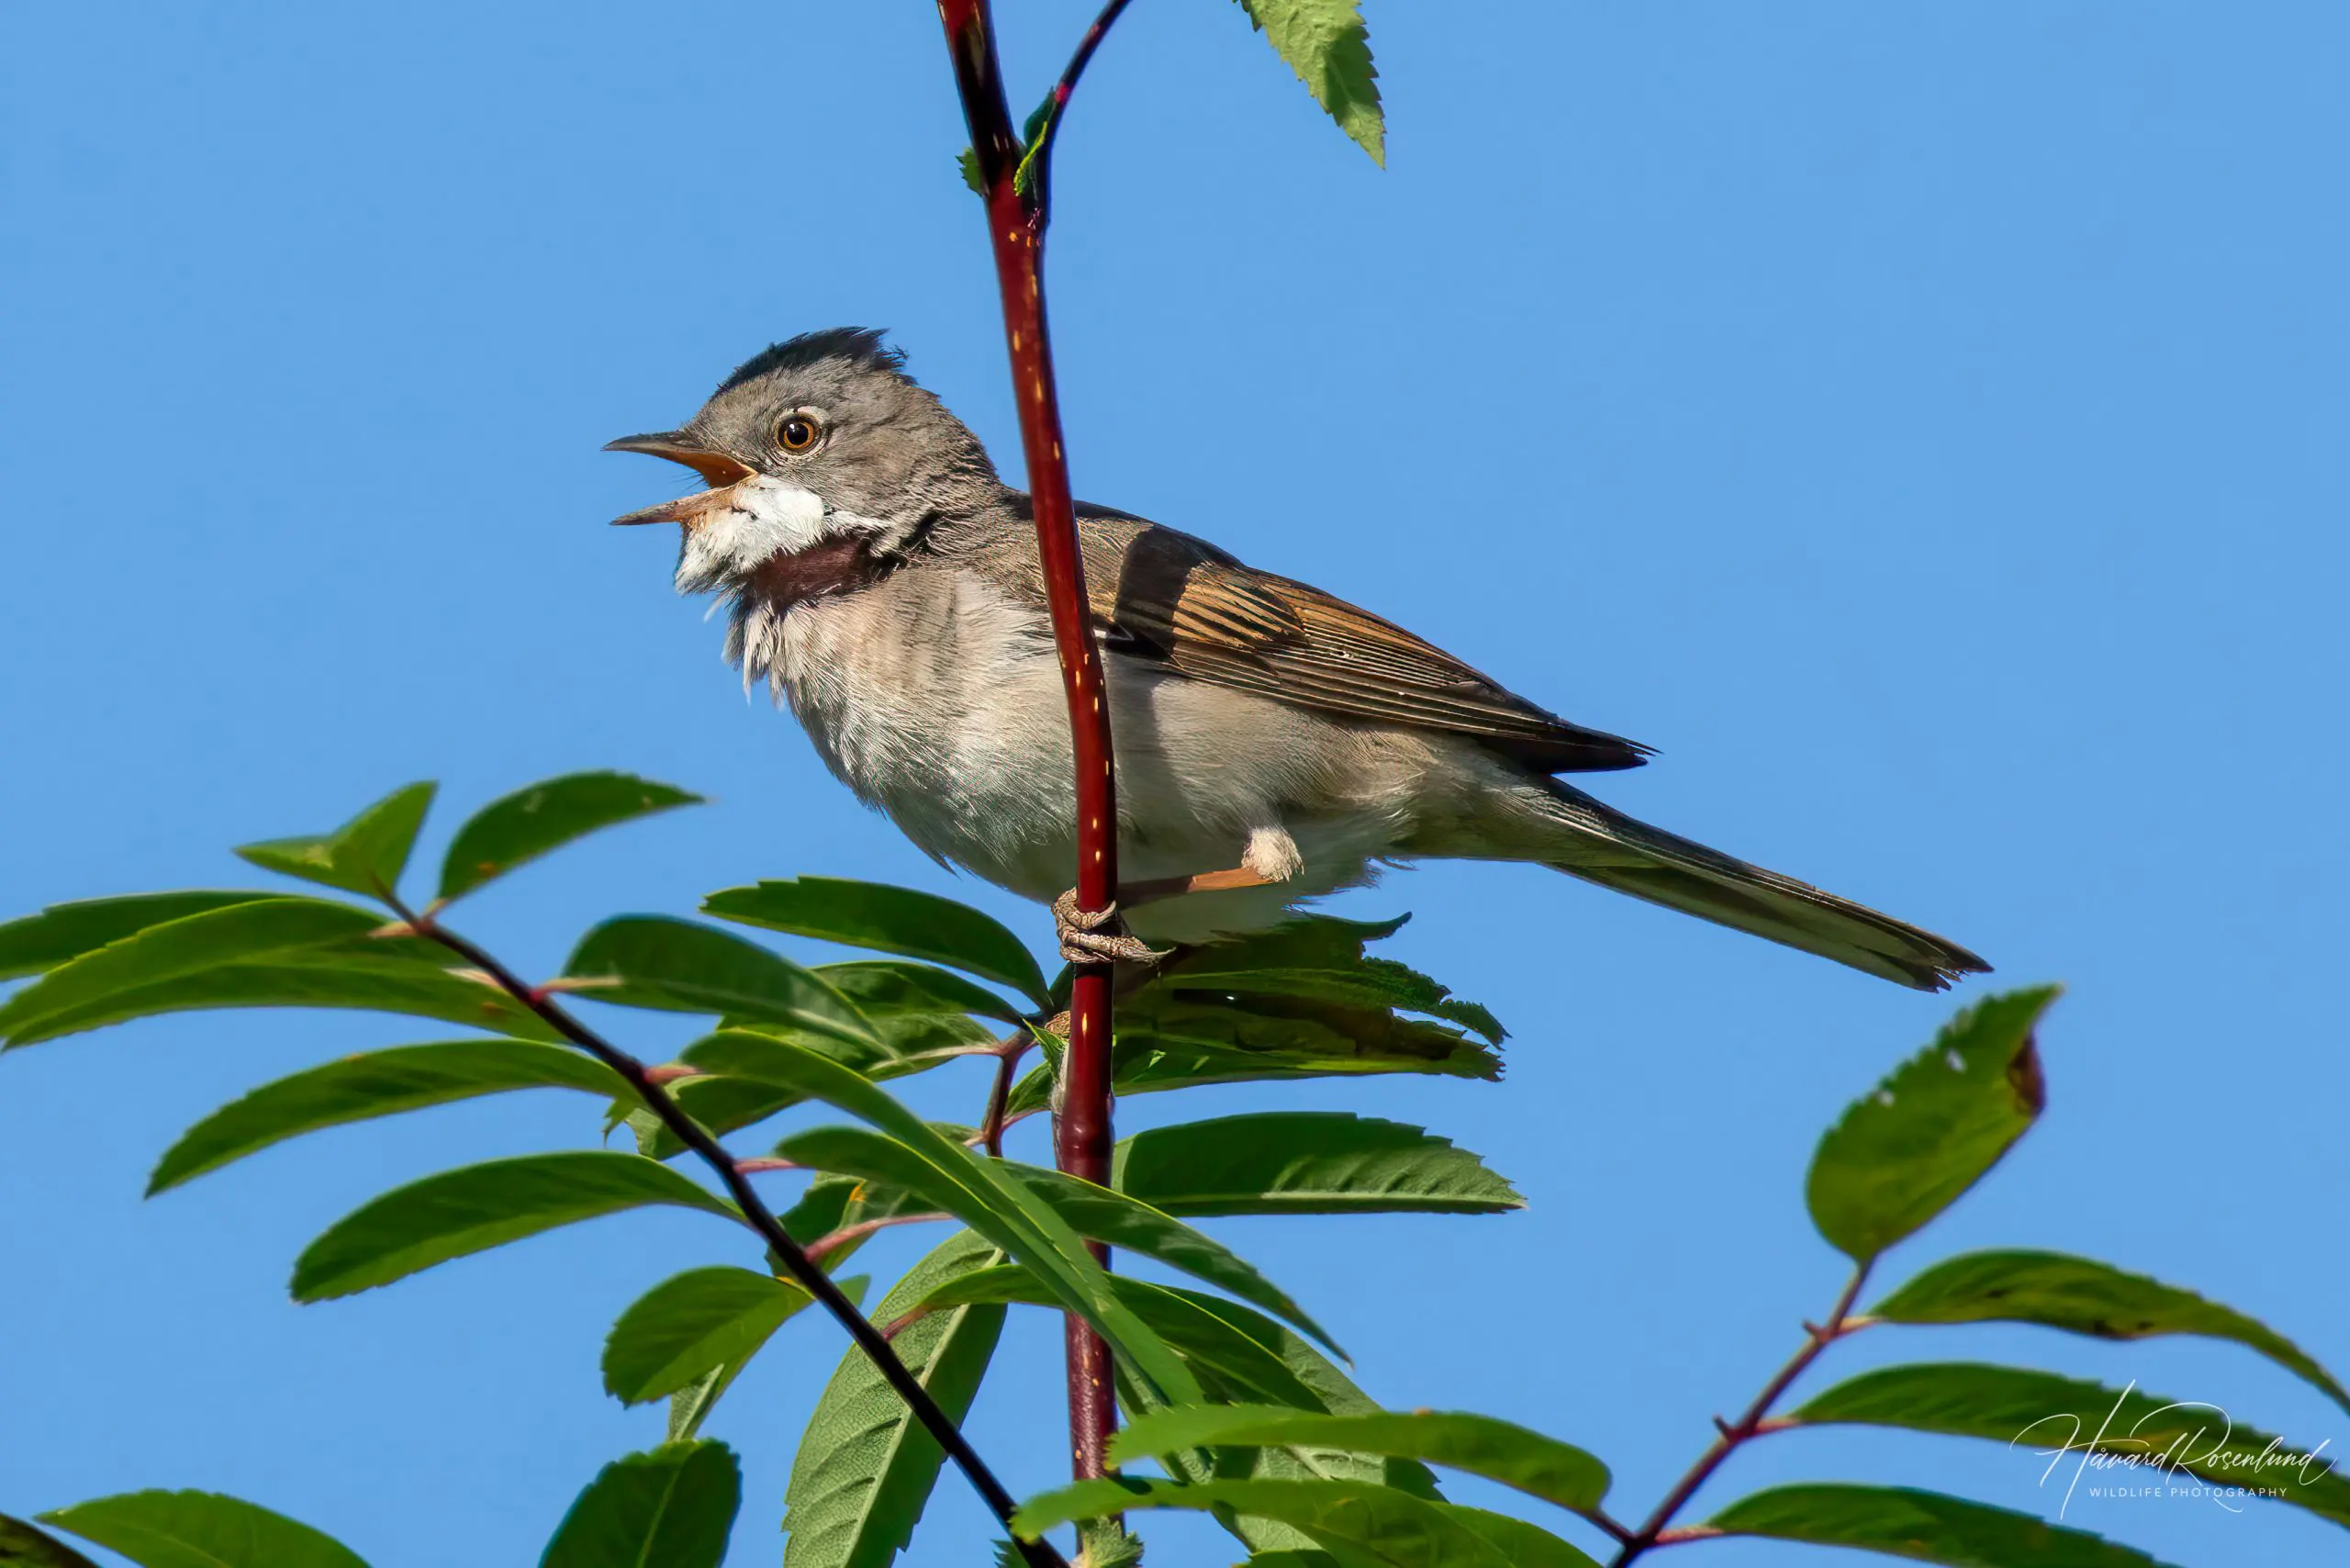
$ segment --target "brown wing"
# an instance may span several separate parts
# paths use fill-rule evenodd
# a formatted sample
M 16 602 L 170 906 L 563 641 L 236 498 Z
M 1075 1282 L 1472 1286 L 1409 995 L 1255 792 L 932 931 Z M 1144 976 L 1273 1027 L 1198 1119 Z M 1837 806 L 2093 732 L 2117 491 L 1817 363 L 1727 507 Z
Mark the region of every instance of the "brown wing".
M 1125 515 L 1080 506 L 1080 532 L 1092 610 L 1111 635 L 1193 678 L 1259 693 L 1297 705 L 1378 722 L 1470 734 L 1539 772 L 1617 770 L 1641 765 L 1651 749 L 1617 736 L 1573 724 L 1513 694 L 1476 670 L 1398 626 L 1307 585 L 1253 570 L 1202 540 Z

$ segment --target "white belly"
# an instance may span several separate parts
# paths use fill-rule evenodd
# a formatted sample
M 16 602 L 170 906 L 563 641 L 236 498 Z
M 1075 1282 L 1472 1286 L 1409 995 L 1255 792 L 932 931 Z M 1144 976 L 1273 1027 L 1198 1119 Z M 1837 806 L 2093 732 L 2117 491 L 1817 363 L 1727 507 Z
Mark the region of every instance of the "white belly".
M 1071 751 L 1063 689 L 1046 621 L 975 577 L 905 570 L 858 594 L 800 604 L 777 626 L 746 632 L 750 673 L 769 673 L 834 772 L 933 856 L 1034 900 L 1049 901 L 1073 882 L 1076 858 Z M 1286 834 L 1298 848 L 1298 873 L 1276 886 L 1187 896 L 1133 910 L 1129 924 L 1147 940 L 1194 941 L 1275 924 L 1298 901 L 1369 880 L 1414 837 L 1430 777 L 1456 772 L 1455 747 L 1430 746 L 1404 732 L 1363 730 L 1225 688 L 1168 676 L 1150 662 L 1108 655 L 1120 811 L 1120 875 L 1126 883 L 1238 867 L 1254 835 Z

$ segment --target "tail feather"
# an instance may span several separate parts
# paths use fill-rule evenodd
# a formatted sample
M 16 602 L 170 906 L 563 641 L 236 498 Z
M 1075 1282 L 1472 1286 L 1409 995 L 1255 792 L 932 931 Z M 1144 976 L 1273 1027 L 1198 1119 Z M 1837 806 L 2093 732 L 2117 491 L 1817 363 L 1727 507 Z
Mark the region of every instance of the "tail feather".
M 1552 783 L 1544 815 L 1572 832 L 1567 847 L 1553 840 L 1542 857 L 1547 865 L 1583 879 L 1822 957 L 1915 989 L 1938 992 L 1964 974 L 1987 972 L 1990 967 L 1975 954 L 1931 933 L 1628 817 L 1567 786 Z

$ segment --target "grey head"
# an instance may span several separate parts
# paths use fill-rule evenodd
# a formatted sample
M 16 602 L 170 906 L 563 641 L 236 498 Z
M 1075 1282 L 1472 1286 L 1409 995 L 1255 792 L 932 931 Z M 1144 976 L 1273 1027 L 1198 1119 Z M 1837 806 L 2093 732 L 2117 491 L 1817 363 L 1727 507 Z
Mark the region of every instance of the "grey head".
M 605 449 L 658 455 L 693 468 L 710 486 L 706 491 L 615 519 L 620 525 L 674 521 L 684 530 L 677 579 L 679 591 L 742 594 L 756 574 L 815 551 L 826 559 L 887 560 L 912 549 L 937 521 L 982 510 L 1003 492 L 984 449 L 969 430 L 903 370 L 903 356 L 873 330 L 836 327 L 777 343 L 737 368 L 688 422 L 675 431 L 622 438 Z

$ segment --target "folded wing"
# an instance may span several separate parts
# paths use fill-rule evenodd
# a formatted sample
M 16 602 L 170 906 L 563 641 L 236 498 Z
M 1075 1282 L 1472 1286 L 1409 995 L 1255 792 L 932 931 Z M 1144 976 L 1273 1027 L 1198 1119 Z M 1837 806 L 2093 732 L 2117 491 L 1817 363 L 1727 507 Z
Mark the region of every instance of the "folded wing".
M 1079 523 L 1091 608 L 1113 644 L 1131 654 L 1157 657 L 1189 677 L 1349 717 L 1470 735 L 1541 773 L 1597 771 L 1639 767 L 1651 749 L 1617 736 L 1572 723 L 1512 693 L 1473 668 L 1389 622 L 1304 584 L 1249 568 L 1203 540 L 1126 515 L 1080 506 Z

